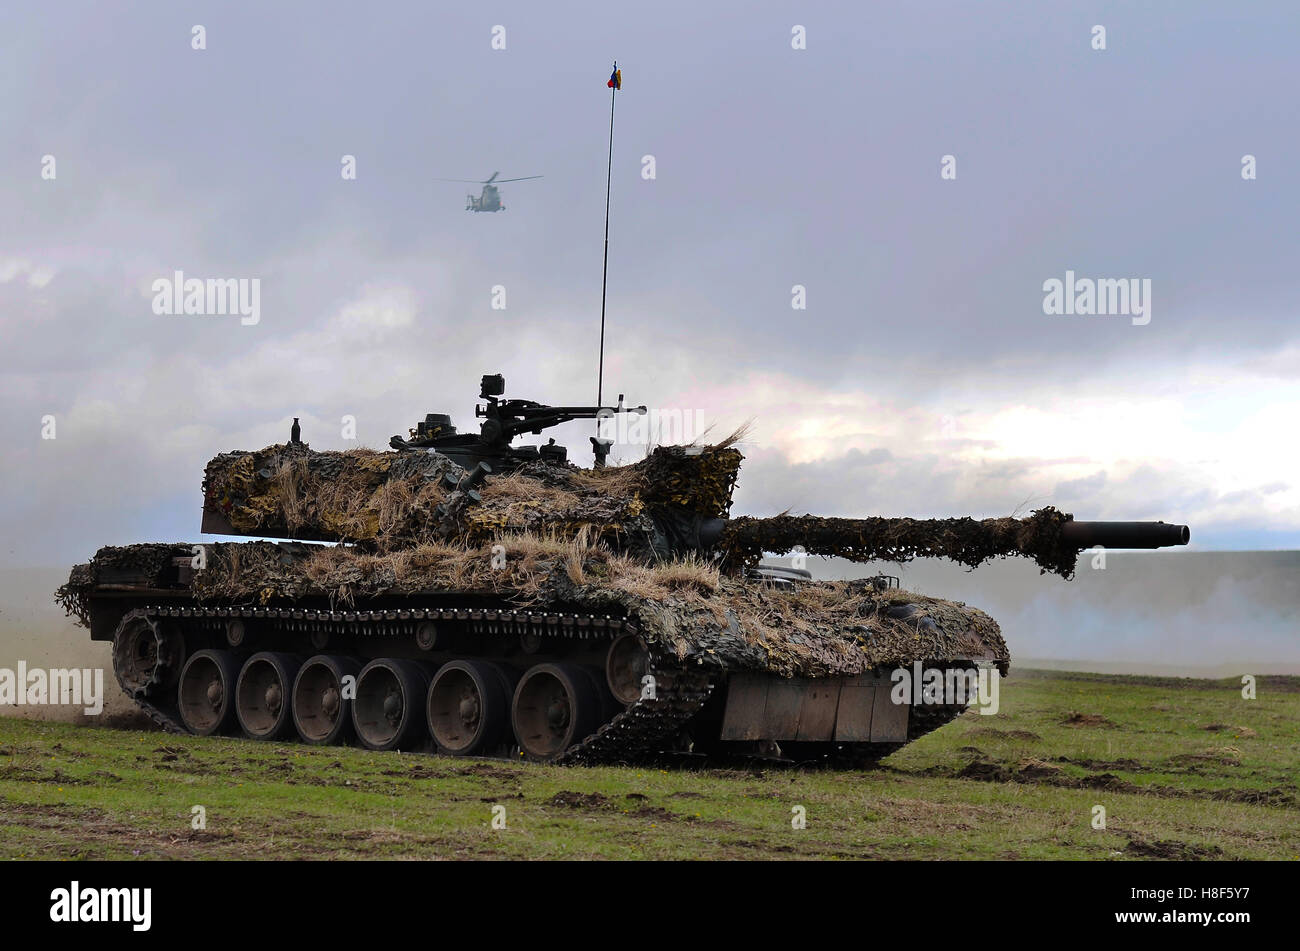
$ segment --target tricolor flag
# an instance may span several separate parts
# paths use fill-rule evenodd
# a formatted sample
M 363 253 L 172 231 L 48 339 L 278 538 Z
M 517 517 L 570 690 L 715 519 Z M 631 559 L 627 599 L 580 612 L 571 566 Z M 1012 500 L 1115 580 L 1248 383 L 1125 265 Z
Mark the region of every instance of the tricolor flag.
M 621 70 L 615 67 L 607 83 L 607 86 L 613 89 L 617 90 L 621 89 Z

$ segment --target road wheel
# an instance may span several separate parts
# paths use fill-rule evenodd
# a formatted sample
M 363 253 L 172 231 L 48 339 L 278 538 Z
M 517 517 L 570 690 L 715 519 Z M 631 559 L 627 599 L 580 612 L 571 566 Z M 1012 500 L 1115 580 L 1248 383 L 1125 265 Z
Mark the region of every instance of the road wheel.
M 594 732 L 599 725 L 602 709 L 602 702 L 593 676 L 577 664 L 546 664 L 535 665 L 525 673 L 515 690 L 512 707 L 512 722 L 516 739 L 527 756 L 540 760 L 552 759 Z
M 179 678 L 178 695 L 179 714 L 186 728 L 195 735 L 205 736 L 227 732 L 236 723 L 235 704 L 236 686 L 240 672 L 240 661 L 230 651 L 205 649 L 197 652 L 186 661 Z
M 305 743 L 316 745 L 332 745 L 345 742 L 353 732 L 351 713 L 352 700 L 345 697 L 351 691 L 345 688 L 344 677 L 352 677 L 349 688 L 354 691 L 362 664 L 352 657 L 320 654 L 312 657 L 303 663 L 294 682 L 292 700 L 292 712 L 295 730 Z
M 352 720 L 358 739 L 369 749 L 384 751 L 399 749 L 410 749 L 421 742 L 426 728 L 425 706 L 430 680 L 429 670 L 422 664 L 408 660 L 383 658 L 371 661 L 362 669 L 357 681 L 355 698 L 352 704 Z
M 450 755 L 469 755 L 486 753 L 508 740 L 510 735 L 512 682 L 505 669 L 495 664 L 479 660 L 457 660 L 444 665 L 433 680 L 428 694 L 427 715 L 429 730 L 440 752 Z
M 245 734 L 254 739 L 270 740 L 282 737 L 292 732 L 291 699 L 292 686 L 301 665 L 301 658 L 297 655 L 275 652 L 259 652 L 248 659 L 240 673 L 235 694 L 235 708 L 239 723 Z
M 642 678 L 648 674 L 650 668 L 648 651 L 638 636 L 630 634 L 623 634 L 613 641 L 606 656 L 605 671 L 607 684 L 615 699 L 626 708 L 640 699 L 643 687 Z

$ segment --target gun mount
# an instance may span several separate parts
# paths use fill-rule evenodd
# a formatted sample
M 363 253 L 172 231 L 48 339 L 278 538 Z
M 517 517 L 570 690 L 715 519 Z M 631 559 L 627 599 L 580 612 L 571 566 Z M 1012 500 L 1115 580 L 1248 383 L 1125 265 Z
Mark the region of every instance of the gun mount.
M 470 470 L 485 462 L 495 471 L 504 471 L 538 460 L 554 464 L 567 463 L 567 448 L 556 444 L 553 438 L 544 446 L 511 446 L 513 439 L 526 433 L 541 434 L 545 429 L 577 419 L 609 419 L 621 414 L 646 414 L 646 406 L 626 407 L 621 393 L 617 406 L 554 406 L 523 399 L 500 399 L 506 389 L 502 374 L 484 374 L 481 381 L 480 398 L 487 402 L 475 407 L 475 417 L 484 419 L 478 435 L 458 433 L 449 415 L 430 413 L 410 431 L 408 439 L 395 434 L 389 446 L 400 451 L 432 449 Z M 598 437 L 590 437 L 598 468 L 604 467 L 611 440 Z

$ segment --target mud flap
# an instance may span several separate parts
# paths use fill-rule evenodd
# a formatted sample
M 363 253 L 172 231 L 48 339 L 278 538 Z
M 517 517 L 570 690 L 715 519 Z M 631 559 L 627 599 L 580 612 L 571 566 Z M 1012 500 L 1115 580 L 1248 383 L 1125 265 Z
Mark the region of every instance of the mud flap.
M 762 674 L 737 674 L 730 677 L 720 739 L 725 740 L 826 741 L 847 742 L 905 742 L 907 737 L 908 705 L 893 703 L 890 696 L 891 686 L 886 679 L 869 675 L 828 679 L 783 678 Z

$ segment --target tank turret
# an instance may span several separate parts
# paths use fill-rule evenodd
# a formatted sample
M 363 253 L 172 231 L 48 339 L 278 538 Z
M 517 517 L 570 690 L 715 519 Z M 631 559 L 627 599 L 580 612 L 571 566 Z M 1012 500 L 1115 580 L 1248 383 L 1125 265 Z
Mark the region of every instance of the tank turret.
M 505 387 L 501 375 L 484 375 L 481 396 L 489 401 L 475 410 L 484 419 L 479 436 L 457 433 L 448 416 L 431 414 L 405 439 L 393 436 L 394 454 L 360 450 L 318 453 L 292 445 L 218 456 L 206 468 L 203 531 L 220 534 L 364 543 L 383 549 L 435 540 L 476 542 L 499 531 L 547 531 L 572 537 L 581 531 L 603 537 L 618 550 L 645 557 L 717 556 L 723 569 L 752 568 L 762 555 L 795 551 L 862 562 L 906 561 L 916 557 L 947 558 L 972 567 L 994 557 L 1022 556 L 1033 559 L 1044 570 L 1070 576 L 1080 550 L 1097 546 L 1145 549 L 1188 544 L 1189 528 L 1160 522 L 1083 522 L 1049 507 L 1024 518 L 827 518 L 814 515 L 728 518 L 742 457 L 730 439 L 715 445 L 658 447 L 643 461 L 614 469 L 582 470 L 568 464 L 562 446 L 514 447 L 513 438 L 579 418 L 610 419 L 621 413 L 645 413 L 645 406 L 589 407 L 556 407 L 525 400 L 497 400 Z M 545 506 L 529 502 L 540 486 L 548 490 Z M 592 440 L 608 448 L 607 437 Z

